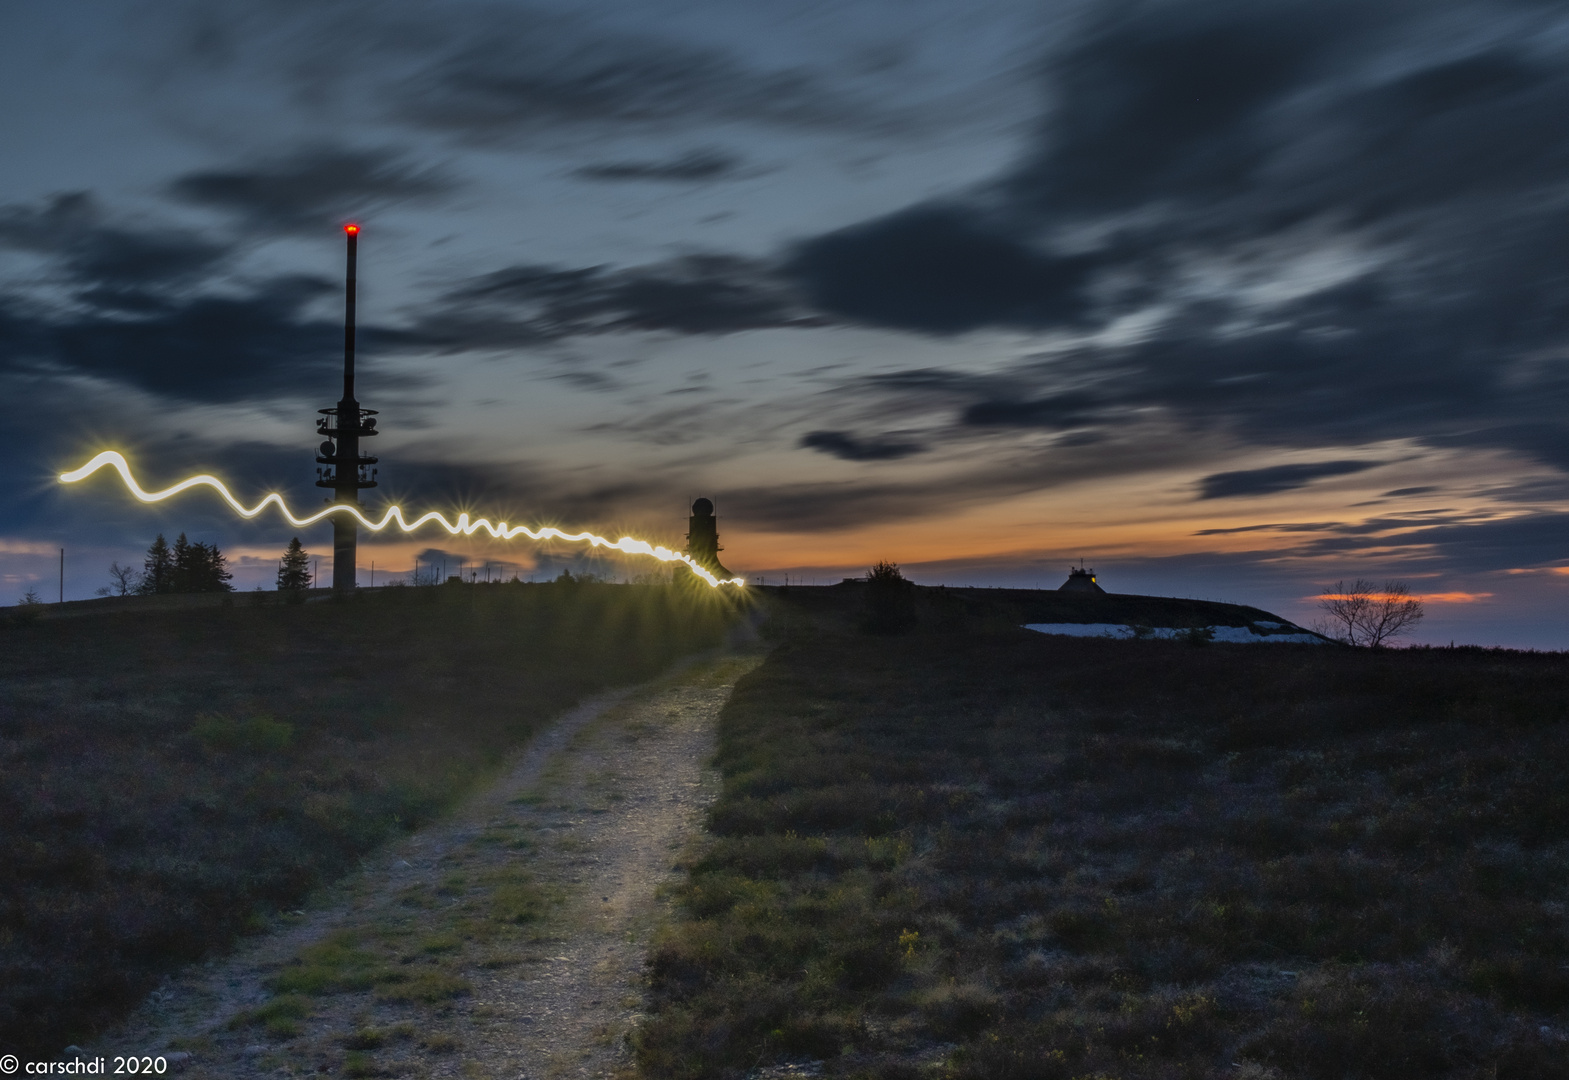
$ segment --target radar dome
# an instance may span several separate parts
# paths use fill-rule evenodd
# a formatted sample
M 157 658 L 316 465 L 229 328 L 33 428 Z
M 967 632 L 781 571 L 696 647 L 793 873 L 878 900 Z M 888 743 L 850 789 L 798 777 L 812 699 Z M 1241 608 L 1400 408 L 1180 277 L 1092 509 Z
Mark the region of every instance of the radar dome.
M 702 517 L 707 517 L 712 516 L 714 509 L 712 502 L 706 498 L 698 498 L 692 505 L 692 512 L 693 516 Z

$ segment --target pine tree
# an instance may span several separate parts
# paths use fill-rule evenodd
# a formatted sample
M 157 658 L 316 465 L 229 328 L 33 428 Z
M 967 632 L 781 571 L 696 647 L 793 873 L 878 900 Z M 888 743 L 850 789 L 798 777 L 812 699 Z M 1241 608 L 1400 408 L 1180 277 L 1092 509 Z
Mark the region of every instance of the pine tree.
M 188 591 L 187 584 L 190 574 L 190 546 L 183 531 L 171 546 L 170 550 L 173 569 L 171 574 L 169 591 L 180 593 Z
M 280 592 L 300 592 L 310 587 L 309 557 L 302 547 L 298 537 L 294 537 L 282 558 L 277 577 L 277 587 Z
M 232 576 L 227 567 L 227 561 L 215 543 L 191 542 L 181 533 L 172 548 L 173 571 L 170 591 L 185 593 L 223 592 L 232 591 L 233 586 L 228 583 Z
M 143 594 L 161 594 L 173 591 L 175 572 L 174 556 L 161 532 L 148 550 L 144 563 L 144 570 L 136 591 Z
M 233 591 L 233 586 L 229 583 L 233 575 L 228 569 L 226 558 L 215 542 L 210 544 L 201 544 L 197 545 L 202 551 L 202 574 L 200 591 L 223 592 Z
M 185 593 L 200 591 L 195 587 L 199 576 L 198 560 L 200 555 L 199 547 L 191 545 L 183 531 L 172 546 L 173 570 L 170 592 Z

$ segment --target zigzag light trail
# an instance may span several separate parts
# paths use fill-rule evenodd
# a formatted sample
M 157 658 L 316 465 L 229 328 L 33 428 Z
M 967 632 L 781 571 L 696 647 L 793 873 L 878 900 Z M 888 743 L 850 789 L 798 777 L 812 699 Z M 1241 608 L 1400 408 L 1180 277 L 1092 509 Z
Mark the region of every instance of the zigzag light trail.
M 438 512 L 431 511 L 408 523 L 399 506 L 390 507 L 378 523 L 366 518 L 354 504 L 336 503 L 313 515 L 297 518 L 276 492 L 267 495 L 251 509 L 244 506 L 218 478 L 204 474 L 190 477 L 158 492 L 148 492 L 139 486 L 123 454 L 104 450 L 78 469 L 59 475 L 60 482 L 69 484 L 84 480 L 106 466 L 116 469 L 130 492 L 141 502 L 156 503 L 198 486 L 213 487 L 238 515 L 248 519 L 256 517 L 270 504 L 275 504 L 284 518 L 297 528 L 313 524 L 335 513 L 348 513 L 371 531 L 380 531 L 394 521 L 404 533 L 411 533 L 426 523 L 435 522 L 452 534 L 470 536 L 483 529 L 496 539 L 510 540 L 521 535 L 534 540 L 558 539 L 638 555 L 650 556 L 663 562 L 681 562 L 711 587 L 729 586 L 745 587 L 742 577 L 721 579 L 693 560 L 689 555 L 627 536 L 615 541 L 587 532 L 569 533 L 551 526 L 536 530 L 524 526 L 493 523 L 483 518 L 472 521 L 467 513 L 460 514 L 455 524 Z

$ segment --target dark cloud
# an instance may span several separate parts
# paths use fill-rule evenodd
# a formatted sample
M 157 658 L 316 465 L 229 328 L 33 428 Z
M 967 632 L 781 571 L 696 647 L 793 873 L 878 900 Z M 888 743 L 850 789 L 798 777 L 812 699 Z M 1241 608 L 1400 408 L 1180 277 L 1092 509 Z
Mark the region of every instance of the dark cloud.
M 934 519 L 979 506 L 1066 485 L 1076 485 L 1125 474 L 1159 453 L 1166 464 L 1187 464 L 1192 460 L 1189 447 L 1156 445 L 1113 435 L 1100 442 L 1073 447 L 1053 446 L 1051 452 L 999 450 L 967 468 L 938 471 L 874 470 L 850 481 L 757 483 L 729 496 L 730 512 L 746 519 L 750 528 L 805 533 L 830 532 L 899 519 Z
M 199 289 L 223 272 L 232 249 L 183 230 L 118 223 L 86 192 L 55 196 L 38 206 L 0 209 L 0 244 L 36 253 L 46 259 L 48 294 L 14 292 L 0 298 L 0 371 L 84 373 L 177 399 L 224 402 L 251 395 L 286 396 L 337 363 L 341 354 L 341 326 L 313 316 L 311 305 L 340 286 L 307 275 L 282 275 L 212 293 Z
M 720 52 L 657 38 L 598 34 L 586 38 L 575 28 L 564 25 L 538 28 L 577 39 L 550 43 L 539 33 L 491 34 L 463 45 L 400 84 L 393 108 L 399 119 L 421 126 L 488 142 L 553 124 L 662 126 L 704 121 L 740 121 L 790 127 L 865 127 L 865 107 L 857 108 L 816 73 L 800 69 L 770 71 L 749 67 Z
M 1112 335 L 978 381 L 963 372 L 895 372 L 870 389 L 892 398 L 920 392 L 927 407 L 947 401 L 957 419 L 948 437 L 987 427 L 1051 428 L 1174 421 L 1191 430 L 1227 433 L 1249 443 L 1297 448 L 1408 438 L 1439 448 L 1506 448 L 1569 469 L 1559 418 L 1569 406 L 1569 369 L 1554 359 L 1569 348 L 1569 216 L 1562 212 L 1569 148 L 1560 131 L 1569 109 L 1569 58 L 1562 38 L 1538 33 L 1552 8 L 1525 2 L 1500 8 L 1458 0 L 1422 5 L 1204 0 L 1198 3 L 1103 3 L 1041 67 L 1051 102 L 1029 151 L 1004 175 L 966 198 L 948 197 L 801 242 L 785 254 L 783 271 L 818 308 L 842 320 L 938 335 L 985 329 L 1100 330 L 1133 313 L 1152 320 L 1142 333 Z
M 1398 542 L 1408 547 L 1426 549 L 1429 557 L 1441 561 L 1457 570 L 1496 570 L 1510 568 L 1528 568 L 1560 564 L 1565 556 L 1563 538 L 1569 525 L 1569 513 L 1547 512 L 1480 522 L 1443 524 L 1411 530 L 1398 535 Z
M 818 450 L 843 460 L 863 462 L 868 461 L 897 460 L 924 452 L 928 448 L 921 443 L 895 438 L 866 439 L 841 431 L 820 430 L 807 433 L 800 441 L 800 447 Z
M 1510 517 L 1470 518 L 1459 515 L 1431 524 L 1405 519 L 1385 519 L 1375 522 L 1261 526 L 1262 530 L 1285 532 L 1317 532 L 1325 534 L 1285 548 L 1270 548 L 1259 554 L 1275 560 L 1292 559 L 1351 561 L 1358 559 L 1412 571 L 1468 574 L 1556 565 L 1564 561 L 1563 532 L 1569 520 L 1569 512 L 1540 512 Z M 1237 530 L 1209 530 L 1205 535 Z
M 1321 532 L 1334 530 L 1340 523 L 1328 522 L 1314 522 L 1312 523 L 1268 523 L 1237 527 L 1204 529 L 1196 531 L 1195 536 L 1225 535 L 1254 532 Z
M 742 161 L 736 156 L 718 150 L 696 150 L 672 159 L 661 161 L 625 161 L 596 163 L 578 168 L 571 174 L 582 179 L 605 182 L 665 182 L 688 183 L 733 179 L 743 174 Z
M 232 400 L 250 393 L 277 395 L 339 363 L 342 327 L 313 313 L 314 302 L 339 292 L 339 284 L 308 276 L 275 277 L 210 294 L 194 290 L 197 272 L 212 273 L 228 251 L 176 232 L 134 232 L 105 225 L 87 196 L 70 196 L 29 212 L 13 208 L 0 216 L 0 242 L 53 255 L 61 288 L 73 293 L 74 304 L 48 307 L 0 297 L 0 365 L 15 368 L 71 370 L 117 379 L 157 393 L 195 400 Z M 765 263 L 731 256 L 691 255 L 632 269 L 514 266 L 465 282 L 404 326 L 361 325 L 364 346 L 382 352 L 420 350 L 471 351 L 541 346 L 574 335 L 636 332 L 711 335 L 762 329 L 824 325 L 788 284 L 779 280 Z M 555 376 L 595 390 L 618 386 L 601 374 L 568 368 Z M 279 227 L 290 218 L 280 208 Z
M 1313 463 L 1279 465 L 1255 469 L 1217 473 L 1204 477 L 1199 483 L 1199 499 L 1207 499 L 1257 496 L 1292 490 L 1303 487 L 1318 479 L 1352 474 L 1384 464 L 1376 461 L 1339 460 Z
M 890 482 L 884 483 L 841 482 L 837 483 L 786 483 L 766 486 L 758 485 L 733 493 L 723 504 L 728 516 L 746 522 L 750 530 L 807 534 L 852 529 L 903 518 L 911 518 L 930 513 L 949 486 Z
M 825 320 L 809 311 L 791 289 L 772 276 L 767 265 L 735 256 L 694 255 L 621 271 L 598 267 L 574 269 L 531 265 L 513 266 L 472 280 L 449 293 L 437 310 L 421 319 L 409 331 L 410 340 L 452 349 L 483 348 L 548 341 L 574 335 L 614 332 L 663 332 L 694 335 L 722 334 L 761 329 L 822 325 Z
M 516 144 L 567 134 L 574 137 L 636 130 L 639 134 L 740 124 L 795 131 L 852 132 L 869 136 L 897 135 L 975 120 L 944 88 L 928 86 L 913 42 L 924 20 L 889 17 L 873 44 L 864 37 L 866 12 L 840 17 L 794 4 L 755 6 L 739 16 L 748 36 L 729 46 L 650 5 L 549 5 L 460 0 L 435 6 L 397 0 L 340 0 L 310 5 L 291 0 L 205 0 L 161 12 L 158 78 L 190 84 L 194 96 L 217 80 L 249 76 L 270 87 L 280 81 L 302 110 L 321 117 L 370 116 L 473 145 Z M 846 22 L 849 36 L 813 27 Z
M 1490 484 L 1473 492 L 1476 496 L 1507 503 L 1525 503 L 1540 504 L 1569 502 L 1569 477 L 1561 473 L 1553 476 L 1526 477 L 1518 480 L 1505 479 L 1502 483 Z
M 85 192 L 57 195 L 38 205 L 0 207 L 0 245 L 31 252 L 45 259 L 44 289 L 11 290 L 0 296 L 0 372 L 85 374 L 172 398 L 193 401 L 232 401 L 247 397 L 333 396 L 332 372 L 342 361 L 342 324 L 316 315 L 315 306 L 324 298 L 340 295 L 341 284 L 308 275 L 279 275 L 252 281 L 225 280 L 234 249 L 180 229 L 118 221 Z M 407 335 L 370 325 L 361 328 L 367 345 L 406 348 Z
M 73 192 L 54 195 L 35 207 L 14 205 L 0 208 L 0 245 L 45 256 L 55 262 L 57 284 L 92 294 L 92 300 L 118 307 L 142 308 L 154 303 L 149 291 L 184 284 L 212 270 L 228 253 L 227 249 L 189 231 L 169 227 L 137 228 L 114 224 L 90 192 Z
M 447 194 L 459 185 L 438 169 L 414 166 L 392 150 L 347 150 L 330 147 L 305 149 L 281 160 L 242 169 L 196 171 L 178 178 L 169 185 L 170 194 L 181 201 L 234 213 L 249 226 L 269 232 L 306 232 L 314 234 L 389 203 L 430 198 Z
M 1055 257 L 1035 248 L 968 206 L 925 206 L 811 239 L 795 247 L 782 268 L 819 309 L 853 322 L 942 334 L 956 333 L 990 325 L 1034 327 L 1079 323 L 1088 306 L 1083 291 L 1095 262 L 1082 256 Z
M 203 296 L 161 303 L 157 310 L 134 318 L 111 312 L 41 314 L 0 307 L 0 367 L 12 370 L 63 370 L 99 376 L 173 398 L 201 401 L 231 401 L 250 396 L 331 396 L 331 372 L 342 362 L 342 324 L 315 319 L 306 313 L 307 304 L 335 287 L 314 278 L 275 279 L 245 297 Z
M 961 415 L 961 423 L 974 427 L 1070 428 L 1093 421 L 1104 404 L 1103 399 L 1093 394 L 1082 392 L 1069 392 L 1032 400 L 987 399 L 979 401 L 964 408 Z
M 1232 0 L 1204 0 L 1198 3 L 1106 3 L 1084 33 L 1051 64 L 1048 79 L 1055 101 L 1045 120 L 1036 151 L 1006 182 L 1018 203 L 1046 215 L 1123 213 L 1133 207 L 1162 207 L 1153 219 L 1178 234 L 1212 236 L 1266 230 L 1330 210 L 1367 222 L 1478 194 L 1540 183 L 1566 154 L 1560 140 L 1547 139 L 1566 95 L 1562 66 L 1541 51 L 1529 9 L 1547 13 L 1546 5 L 1515 4 L 1512 19 L 1493 6 L 1458 0 L 1422 5 L 1370 5 L 1347 0 L 1259 5 Z
M 1430 493 L 1441 489 L 1435 486 L 1415 486 L 1390 490 L 1383 493 L 1383 498 L 1411 496 Z
M 1231 199 L 1257 179 L 1277 148 L 1282 133 L 1273 109 L 1324 78 L 1335 60 L 1344 60 L 1377 16 L 1346 0 L 1258 5 L 1224 0 L 1193 3 L 1108 3 L 1101 6 L 1079 39 L 1052 63 L 1048 78 L 1055 100 L 1040 137 L 1040 148 L 1008 182 L 1015 199 L 1047 213 L 1120 211 L 1149 202 L 1189 198 Z

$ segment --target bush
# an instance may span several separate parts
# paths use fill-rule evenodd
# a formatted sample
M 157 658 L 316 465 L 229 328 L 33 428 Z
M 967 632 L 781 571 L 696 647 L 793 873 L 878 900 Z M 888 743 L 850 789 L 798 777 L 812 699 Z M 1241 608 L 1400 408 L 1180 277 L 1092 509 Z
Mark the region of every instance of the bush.
M 911 629 L 916 623 L 912 583 L 905 578 L 897 564 L 886 561 L 880 561 L 870 569 L 867 579 L 866 603 L 862 626 L 871 634 L 901 634 Z

